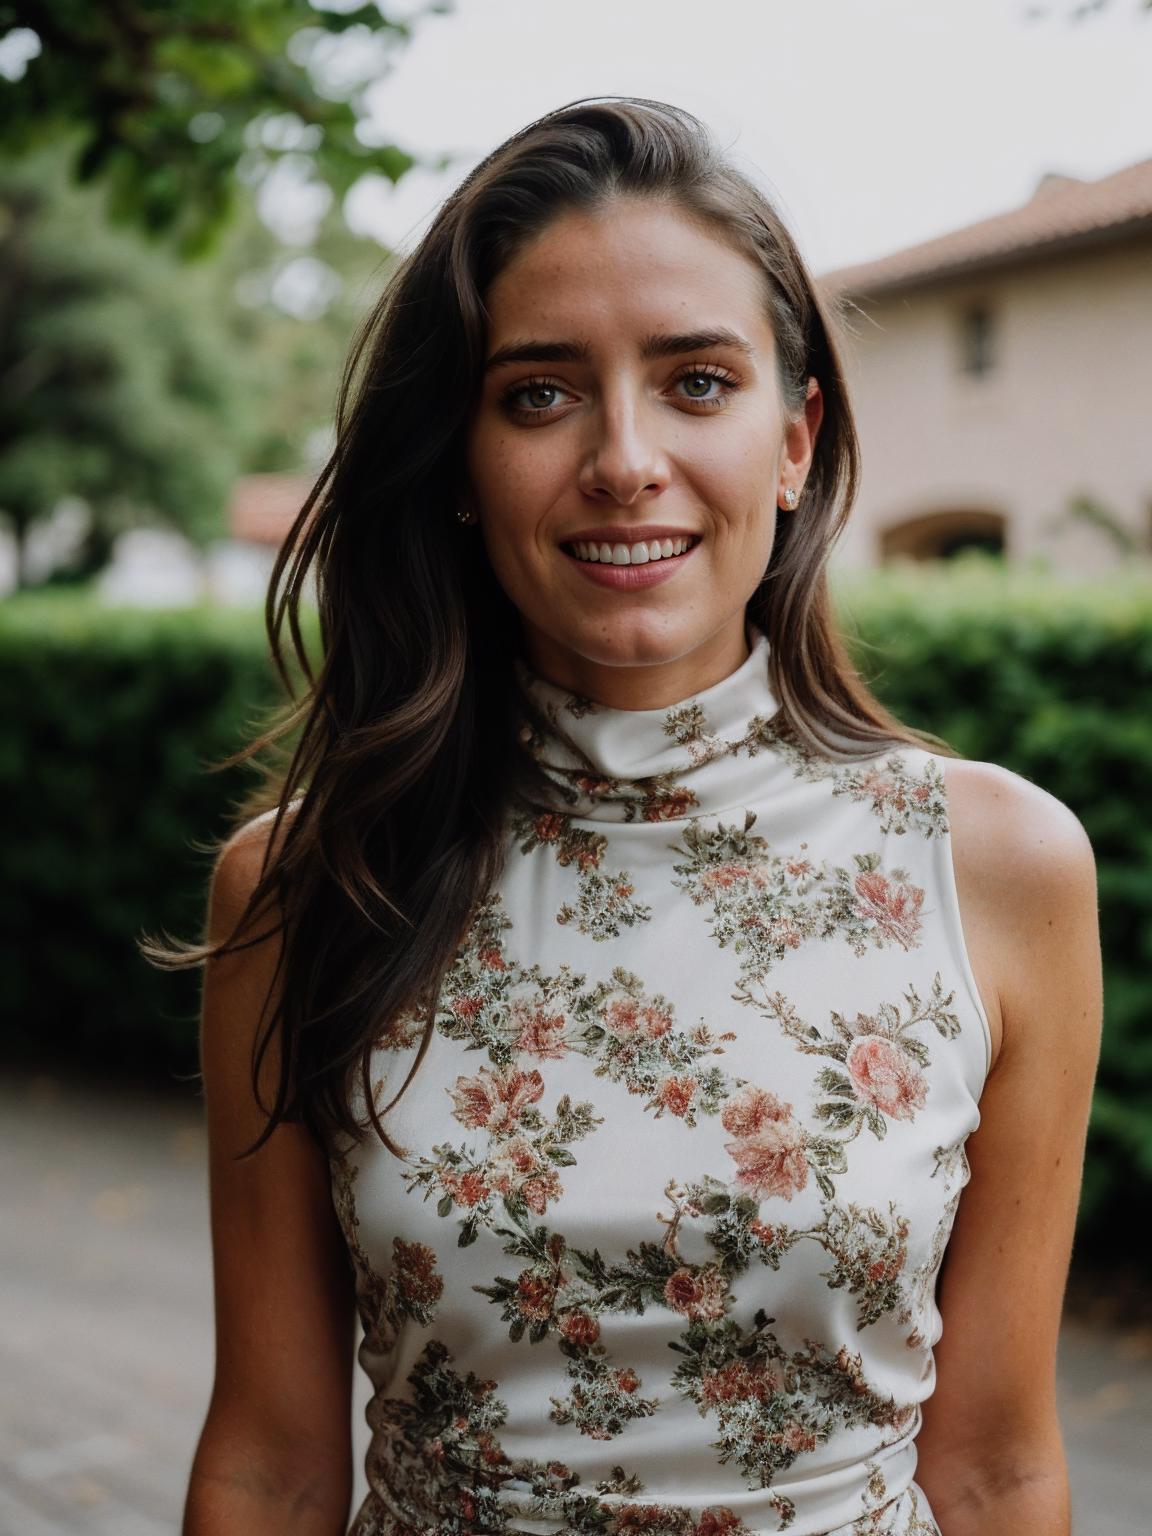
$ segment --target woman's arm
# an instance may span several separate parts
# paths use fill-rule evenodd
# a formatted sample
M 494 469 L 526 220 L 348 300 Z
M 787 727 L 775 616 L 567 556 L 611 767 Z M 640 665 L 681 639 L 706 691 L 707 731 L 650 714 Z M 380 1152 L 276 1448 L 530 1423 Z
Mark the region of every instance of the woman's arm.
M 305 1131 L 296 1125 L 281 1125 L 255 1156 L 238 1162 L 234 1155 L 252 1142 L 265 1123 L 251 1091 L 251 1047 L 280 946 L 279 933 L 259 945 L 207 964 L 203 996 L 201 1051 L 207 1110 L 216 1321 L 216 1366 L 213 1392 L 191 1471 L 183 1527 L 186 1536 L 340 1536 L 346 1529 L 351 1491 L 351 1393 L 354 1299 L 347 1254 L 332 1207 L 327 1160 Z M 261 817 L 234 835 L 217 859 L 209 902 L 209 933 L 213 940 L 230 933 L 255 882 L 270 823 Z M 277 1055 L 270 1050 L 261 1095 L 270 1103 Z M 271 921 L 264 917 L 252 932 L 262 932 Z
M 1061 801 L 1015 774 L 988 764 L 950 762 L 948 778 L 958 888 L 974 930 L 995 935 L 992 968 L 996 979 L 1003 1040 L 981 1098 L 981 1124 L 966 1144 L 973 1176 L 961 1199 L 937 1290 L 944 1331 L 935 1350 L 938 1382 L 924 1409 L 917 1477 L 946 1536 L 1069 1536 L 1070 1521 L 1067 1469 L 1057 1413 L 1055 1370 L 1059 1327 L 1081 1182 L 1085 1141 L 1101 1033 L 1102 987 L 1095 861 L 1081 822 Z

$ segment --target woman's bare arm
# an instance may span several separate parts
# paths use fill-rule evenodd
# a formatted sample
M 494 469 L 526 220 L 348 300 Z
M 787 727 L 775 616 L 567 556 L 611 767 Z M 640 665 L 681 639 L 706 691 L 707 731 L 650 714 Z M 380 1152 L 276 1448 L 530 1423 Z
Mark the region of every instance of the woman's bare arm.
M 251 1046 L 281 942 L 278 935 L 252 948 L 210 963 L 205 972 L 202 1017 L 202 1065 L 207 1106 L 216 1320 L 216 1366 L 213 1392 L 191 1472 L 183 1525 L 186 1536 L 340 1536 L 346 1528 L 351 1491 L 351 1393 L 354 1299 L 347 1255 L 332 1206 L 326 1157 L 301 1127 L 281 1124 L 257 1154 L 240 1162 L 234 1156 L 254 1140 L 264 1122 L 251 1091 Z M 234 835 L 217 859 L 209 902 L 209 933 L 214 940 L 231 932 L 257 876 L 271 820 L 261 817 Z M 261 1094 L 270 1103 L 277 1053 L 270 1052 Z
M 1059 1326 L 1081 1182 L 1085 1141 L 1101 1032 L 1102 988 L 1095 861 L 1084 827 L 1062 802 L 1014 774 L 987 764 L 951 763 L 948 767 L 958 885 L 980 903 L 980 930 L 997 934 L 995 961 L 1003 1041 L 981 1098 L 981 1124 L 966 1144 L 973 1176 L 961 1199 L 937 1292 L 944 1330 L 936 1349 L 937 1387 L 924 1407 L 917 1475 L 945 1536 L 1069 1536 L 1069 1483 L 1056 1405 L 1055 1371 Z

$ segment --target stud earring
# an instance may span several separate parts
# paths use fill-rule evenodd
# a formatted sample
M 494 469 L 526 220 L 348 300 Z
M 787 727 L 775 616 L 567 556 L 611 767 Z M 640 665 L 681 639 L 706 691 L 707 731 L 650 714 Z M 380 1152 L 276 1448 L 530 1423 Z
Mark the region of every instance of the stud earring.
M 473 514 L 464 506 L 457 507 L 456 515 L 457 521 L 462 525 L 469 525 L 477 521 Z
M 798 502 L 798 494 L 794 487 L 788 485 L 783 492 L 786 509 L 790 510 L 794 510 Z

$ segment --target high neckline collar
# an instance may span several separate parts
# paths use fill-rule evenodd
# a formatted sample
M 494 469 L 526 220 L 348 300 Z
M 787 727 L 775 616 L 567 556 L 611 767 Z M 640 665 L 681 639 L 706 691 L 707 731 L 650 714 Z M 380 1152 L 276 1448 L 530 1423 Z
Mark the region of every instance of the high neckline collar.
M 547 806 L 578 817 L 604 820 L 661 822 L 732 807 L 749 791 L 749 769 L 759 778 L 763 769 L 749 762 L 775 738 L 771 723 L 779 707 L 769 678 L 769 642 L 763 631 L 749 625 L 750 652 L 738 668 L 714 684 L 675 703 L 654 709 L 628 710 L 599 703 L 541 677 L 521 656 L 515 659 L 520 719 L 519 740 L 544 777 Z

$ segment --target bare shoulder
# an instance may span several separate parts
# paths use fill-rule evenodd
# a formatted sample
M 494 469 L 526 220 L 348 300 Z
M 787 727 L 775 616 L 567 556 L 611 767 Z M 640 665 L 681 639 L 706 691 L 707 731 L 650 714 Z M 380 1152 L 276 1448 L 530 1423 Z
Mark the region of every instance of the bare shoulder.
M 1076 814 L 1058 797 L 1021 775 L 996 763 L 958 758 L 940 758 L 946 785 L 957 892 L 969 951 L 993 1033 L 993 1065 L 1014 1019 L 1022 1019 L 1034 1002 L 1038 977 L 1072 945 L 1091 946 L 1097 935 L 1096 859 L 1088 834 Z
M 212 879 L 212 907 L 217 918 L 234 921 L 242 911 L 259 880 L 266 863 L 281 847 L 298 803 L 294 800 L 287 808 L 277 828 L 275 807 L 253 817 L 232 832 L 221 847 L 217 855 Z
M 281 914 L 274 900 L 263 902 L 241 927 L 262 874 L 285 837 L 295 805 L 291 805 L 277 827 L 275 809 L 253 817 L 232 832 L 217 852 L 208 898 L 207 937 L 212 944 L 228 943 L 229 948 L 207 961 L 201 1018 L 201 1058 L 208 1098 L 227 1099 L 231 1116 L 255 1125 L 248 1093 L 251 1053 L 266 1016 L 278 1001 L 282 944 Z M 274 1043 L 266 1058 L 265 1084 L 271 1089 L 276 1077 L 277 1050 Z
M 1076 814 L 1058 797 L 1013 770 L 991 762 L 942 758 L 954 836 L 959 832 L 962 854 L 990 858 L 1000 881 L 1038 882 L 1040 887 L 1077 867 L 1094 872 L 1094 855 L 1088 835 Z

